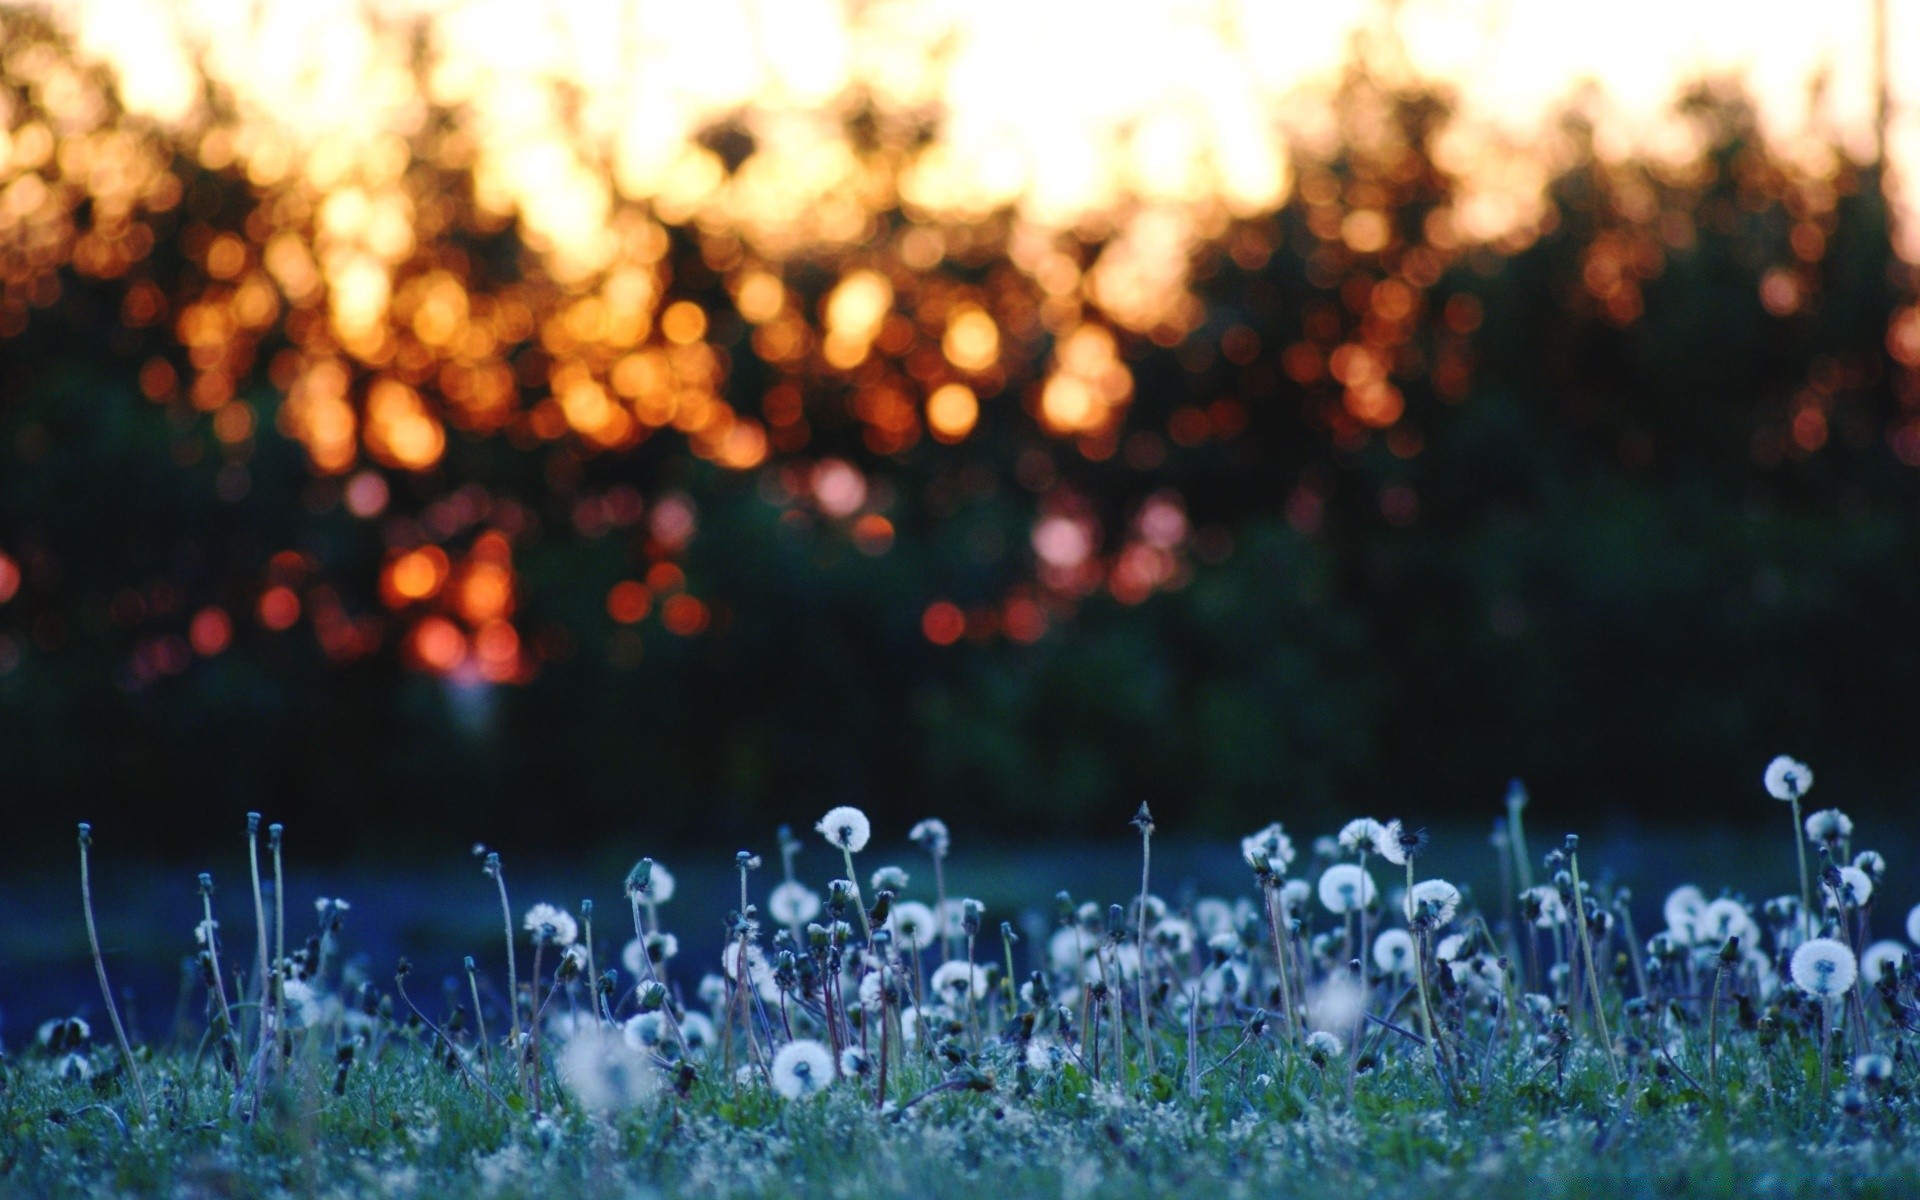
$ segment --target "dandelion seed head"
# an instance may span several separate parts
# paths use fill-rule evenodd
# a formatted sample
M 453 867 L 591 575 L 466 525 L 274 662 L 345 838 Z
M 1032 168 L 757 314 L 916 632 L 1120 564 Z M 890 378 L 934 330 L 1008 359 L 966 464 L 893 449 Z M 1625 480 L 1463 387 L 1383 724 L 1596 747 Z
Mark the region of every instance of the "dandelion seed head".
M 889 914 L 888 927 L 892 929 L 900 944 L 912 951 L 924 949 L 938 941 L 940 936 L 939 922 L 931 907 L 918 901 L 904 901 L 895 904 Z
M 1813 784 L 1813 773 L 1807 765 L 1787 755 L 1779 755 L 1770 761 L 1763 774 L 1763 783 L 1768 794 L 1779 801 L 1793 801 L 1805 796 Z
M 1837 904 L 1850 909 L 1862 907 L 1870 901 L 1875 886 L 1867 873 L 1854 866 L 1837 867 L 1836 873 L 1839 877 L 1839 884 L 1827 888 Z
M 851 806 L 838 806 L 828 811 L 814 827 L 833 846 L 848 852 L 857 853 L 864 849 L 871 837 L 871 825 L 866 815 L 860 810 Z
M 1884 876 L 1886 869 L 1886 861 L 1880 853 L 1872 850 L 1864 850 L 1855 855 L 1852 865 L 1865 873 L 1877 886 Z
M 573 916 L 557 906 L 543 902 L 533 905 L 526 913 L 523 920 L 523 928 L 533 934 L 535 941 L 564 947 L 572 945 L 578 938 L 578 924 Z
M 773 889 L 768 900 L 768 914 L 778 924 L 791 927 L 805 924 L 818 915 L 821 909 L 821 897 L 807 886 L 796 881 L 784 881 Z
M 841 1052 L 839 1063 L 840 1073 L 847 1078 L 863 1078 L 868 1075 L 872 1068 L 872 1061 L 866 1051 L 858 1047 L 848 1047 Z
M 1894 1066 L 1892 1059 L 1888 1055 L 1877 1053 L 1871 1053 L 1858 1056 L 1853 1062 L 1853 1077 L 1868 1086 L 1877 1086 L 1891 1079 Z
M 1881 940 L 1870 945 L 1860 956 L 1860 972 L 1868 983 L 1877 984 L 1888 971 L 1899 971 L 1909 957 L 1907 948 L 1897 941 Z
M 1339 848 L 1349 853 L 1374 853 L 1378 842 L 1386 828 L 1375 819 L 1363 817 L 1349 821 L 1342 828 L 1336 838 Z
M 1319 1030 L 1309 1034 L 1305 1043 L 1309 1054 L 1313 1056 L 1317 1064 L 1321 1065 L 1344 1054 L 1344 1045 L 1340 1037 L 1328 1030 Z
M 950 846 L 950 836 L 948 828 L 939 818 L 927 818 L 916 823 L 909 832 L 909 840 L 920 846 L 935 858 L 943 858 L 947 856 Z
M 1275 822 L 1241 840 L 1242 856 L 1249 866 L 1258 873 L 1282 877 L 1296 856 L 1292 842 L 1279 823 Z
M 834 1080 L 834 1059 L 828 1047 L 813 1039 L 796 1039 L 783 1046 L 774 1056 L 772 1071 L 774 1087 L 781 1096 L 789 1100 L 806 1098 L 824 1091 Z
M 929 980 L 929 992 L 953 1003 L 959 1003 L 970 995 L 975 1001 L 984 998 L 987 988 L 986 972 L 975 964 L 962 960 L 950 960 L 936 969 Z
M 1791 974 L 1794 984 L 1808 994 L 1825 999 L 1842 995 L 1853 987 L 1857 974 L 1857 965 L 1853 954 L 1844 943 L 1832 938 L 1820 937 L 1803 942 L 1795 951 L 1791 960 Z
M 1343 914 L 1370 905 L 1376 897 L 1376 888 L 1370 876 L 1357 865 L 1341 863 L 1331 866 L 1321 875 L 1317 889 L 1320 902 L 1330 913 Z
M 1834 843 L 1850 838 L 1853 832 L 1853 822 L 1844 812 L 1836 808 L 1820 810 L 1808 815 L 1803 823 L 1807 839 L 1815 844 Z
M 1456 913 L 1461 899 L 1460 891 L 1449 882 L 1439 879 L 1429 879 L 1414 884 L 1404 898 L 1403 911 L 1409 922 L 1424 911 L 1436 928 L 1444 926 L 1452 920 Z
M 644 1051 L 631 1043 L 624 1030 L 616 1032 L 594 1023 L 582 1023 L 567 1040 L 556 1058 L 556 1070 L 563 1087 L 585 1108 L 597 1112 L 616 1112 L 644 1105 L 659 1094 L 662 1078 Z
M 1395 977 L 1410 975 L 1413 968 L 1414 948 L 1412 936 L 1405 929 L 1393 928 L 1381 932 L 1373 942 L 1372 953 L 1375 964 L 1382 972 Z

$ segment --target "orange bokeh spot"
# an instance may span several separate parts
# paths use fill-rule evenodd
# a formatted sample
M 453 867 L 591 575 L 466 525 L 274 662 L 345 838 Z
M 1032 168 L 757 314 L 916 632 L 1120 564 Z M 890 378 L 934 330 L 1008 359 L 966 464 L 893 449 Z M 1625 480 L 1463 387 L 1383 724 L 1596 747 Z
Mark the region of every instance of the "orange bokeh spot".
M 652 597 L 646 586 L 636 581 L 626 580 L 615 584 L 609 591 L 606 600 L 606 609 L 611 619 L 622 624 L 634 624 L 645 618 L 651 608 Z
M 1026 598 L 1018 598 L 1008 602 L 1002 616 L 1002 625 L 1009 638 L 1017 642 L 1028 644 L 1038 641 L 1045 633 L 1047 625 L 1045 611 L 1036 601 Z
M 300 600 L 290 587 L 276 586 L 263 593 L 258 602 L 258 617 L 262 625 L 270 630 L 278 632 L 288 629 L 298 620 L 301 609 Z
M 870 513 L 862 516 L 853 523 L 852 536 L 856 545 L 862 552 L 872 556 L 884 554 L 892 545 L 895 534 L 894 526 L 887 518 L 878 514 Z
M 476 625 L 502 618 L 510 612 L 512 604 L 512 573 L 508 568 L 495 562 L 481 561 L 470 565 L 463 576 L 459 590 L 459 606 L 462 613 Z
M 662 605 L 662 622 L 669 631 L 681 636 L 693 636 L 703 631 L 709 625 L 710 615 L 707 605 L 695 597 L 680 592 L 667 599 Z
M 208 657 L 219 654 L 231 644 L 232 622 L 225 610 L 217 606 L 210 606 L 200 610 L 191 621 L 189 627 L 189 640 L 195 652 Z
M 17 594 L 21 581 L 21 573 L 16 563 L 9 557 L 0 552 L 0 603 L 5 603 Z
M 517 630 L 507 621 L 491 621 L 480 627 L 473 636 L 473 650 L 484 676 L 493 682 L 507 682 L 516 675 L 519 665 L 520 639 Z
M 922 623 L 922 632 L 931 643 L 943 646 L 957 642 L 966 633 L 966 617 L 959 607 L 947 601 L 938 601 L 928 606 L 923 614 Z
M 426 669 L 442 673 L 450 672 L 465 659 L 467 651 L 466 638 L 455 624 L 446 618 L 437 615 L 426 618 L 414 628 L 411 639 L 413 655 L 419 664 Z
M 675 564 L 663 561 L 655 564 L 646 572 L 645 584 L 655 594 L 679 589 L 685 585 L 684 572 Z
M 402 554 L 389 562 L 383 581 L 389 604 L 393 606 L 429 598 L 438 592 L 446 580 L 450 567 L 447 555 L 438 546 L 423 546 Z

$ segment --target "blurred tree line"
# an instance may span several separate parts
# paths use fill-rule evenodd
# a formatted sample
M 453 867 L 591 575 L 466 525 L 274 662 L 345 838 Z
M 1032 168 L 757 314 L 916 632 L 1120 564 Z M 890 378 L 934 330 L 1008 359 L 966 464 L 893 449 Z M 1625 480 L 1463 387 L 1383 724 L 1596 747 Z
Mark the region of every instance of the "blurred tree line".
M 855 463 L 891 525 L 883 547 L 785 501 L 776 482 L 799 455 L 742 473 L 697 460 L 663 437 L 616 455 L 458 435 L 436 471 L 387 474 L 394 508 L 416 511 L 472 485 L 515 503 L 537 533 L 515 548 L 519 624 L 542 649 L 538 672 L 505 686 L 422 671 L 394 648 L 337 662 L 300 626 L 275 632 L 246 617 L 279 551 L 297 546 L 345 596 L 374 596 L 386 548 L 273 422 L 280 395 L 262 373 L 244 391 L 262 415 L 242 477 L 219 459 L 204 417 L 143 400 L 138 373 L 159 334 L 124 329 L 117 285 L 65 274 L 59 300 L 0 343 L 0 544 L 25 574 L 0 612 L 0 789 L 15 820 L 62 828 L 81 815 L 176 853 L 259 807 L 332 852 L 366 850 L 406 834 L 563 848 L 607 838 L 735 843 L 847 801 L 892 829 L 931 812 L 972 833 L 1108 835 L 1145 799 L 1169 831 L 1229 833 L 1275 817 L 1309 827 L 1360 811 L 1434 822 L 1489 814 L 1513 775 L 1567 822 L 1771 820 L 1758 773 L 1776 751 L 1812 762 L 1825 800 L 1859 812 L 1897 812 L 1920 780 L 1919 468 L 1903 422 L 1920 397 L 1888 334 L 1914 292 L 1914 270 L 1895 256 L 1880 165 L 1845 162 L 1821 176 L 1776 157 L 1737 91 L 1705 86 L 1683 100 L 1706 149 L 1684 170 L 1581 156 L 1552 181 L 1538 235 L 1507 246 L 1439 245 L 1385 348 L 1404 415 L 1385 430 L 1351 418 L 1327 345 L 1370 345 L 1401 268 L 1326 236 L 1327 209 L 1384 211 L 1399 244 L 1433 244 L 1431 215 L 1459 199 L 1433 148 L 1450 118 L 1442 95 L 1383 88 L 1358 66 L 1336 99 L 1348 137 L 1339 153 L 1304 163 L 1292 200 L 1195 252 L 1202 323 L 1176 344 L 1127 343 L 1135 394 L 1114 440 L 1099 452 L 1042 433 L 1010 403 L 963 440 L 879 454 L 822 419 L 815 444 Z M 1104 540 L 1118 541 L 1155 497 L 1175 496 L 1184 522 L 1176 576 L 1140 594 L 1036 587 L 1035 521 L 1066 495 Z M 674 564 L 709 609 L 697 632 L 614 619 L 608 589 L 635 573 L 634 535 L 582 516 L 582 505 L 626 490 L 685 498 L 698 530 Z M 230 646 L 147 676 L 129 665 L 212 597 L 236 612 Z M 749 410 L 778 374 L 736 341 L 728 399 Z M 245 209 L 245 182 L 201 171 L 189 183 L 204 213 Z M 997 617 L 1009 595 L 1036 596 L 1045 627 L 1011 638 Z M 964 615 L 958 639 L 929 633 L 936 600 Z M 680 277 L 701 287 L 695 248 L 675 243 Z M 511 229 L 485 252 L 514 262 Z

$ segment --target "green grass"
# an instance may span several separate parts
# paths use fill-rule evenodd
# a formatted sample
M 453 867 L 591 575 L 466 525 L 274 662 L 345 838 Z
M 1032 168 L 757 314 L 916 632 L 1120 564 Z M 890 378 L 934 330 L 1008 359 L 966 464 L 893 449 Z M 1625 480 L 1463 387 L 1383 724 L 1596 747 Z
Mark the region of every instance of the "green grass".
M 1592 957 L 1567 925 L 1524 933 L 1507 928 L 1497 905 L 1406 921 L 1391 885 L 1405 874 L 1372 860 L 1384 896 L 1369 912 L 1369 933 L 1413 927 L 1440 1053 L 1422 1039 L 1428 1018 L 1409 974 L 1371 972 L 1361 1015 L 1328 1002 L 1359 931 L 1310 900 L 1280 941 L 1297 991 L 1288 1003 L 1251 871 L 1215 881 L 1217 897 L 1254 899 L 1190 955 L 1179 944 L 1181 905 L 1148 932 L 1151 1069 L 1136 975 L 1101 1000 L 1080 946 L 1112 964 L 1138 950 L 1133 915 L 1114 924 L 1104 903 L 1072 910 L 1063 958 L 1027 941 L 1018 962 L 1039 966 L 1047 1000 L 1008 988 L 997 921 L 989 914 L 973 952 L 990 982 L 984 998 L 943 1003 L 925 991 L 936 957 L 891 959 L 892 1012 L 919 998 L 912 1043 L 900 1048 L 905 1026 L 859 1006 L 856 980 L 879 967 L 875 956 L 847 974 L 846 1011 L 828 1029 L 819 980 L 781 935 L 754 931 L 770 958 L 752 1023 L 687 955 L 662 964 L 681 1021 L 707 1012 L 720 1031 L 697 1049 L 623 1038 L 640 981 L 622 972 L 598 990 L 585 975 L 557 981 L 550 947 L 538 973 L 515 907 L 521 1023 L 544 1001 L 540 1041 L 506 1046 L 506 1010 L 489 1002 L 483 1042 L 465 993 L 360 976 L 328 932 L 324 955 L 291 954 L 279 974 L 312 990 L 277 1038 L 262 1039 L 253 928 L 236 920 L 220 944 L 232 1028 L 211 988 L 192 997 L 185 1035 L 120 1054 L 105 1014 L 74 1047 L 53 1038 L 0 1057 L 0 1195 L 459 1196 L 1229 1197 L 1910 1195 L 1920 1191 L 1920 1148 L 1914 1144 L 1916 975 L 1910 963 L 1832 1003 L 1827 1067 L 1820 1065 L 1821 1012 L 1785 971 L 1793 936 L 1759 904 L 1738 903 L 1766 944 L 1721 974 L 1722 936 L 1703 934 L 1663 956 L 1625 937 L 1617 895 L 1589 884 L 1578 899 L 1592 921 Z M 864 1039 L 877 1068 L 881 1027 L 889 1028 L 885 1097 L 875 1073 L 834 1079 L 816 1095 L 783 1097 L 758 1064 L 790 1039 Z M 859 915 L 846 908 L 850 930 L 799 939 L 822 967 L 835 953 L 862 960 Z M 1433 960 L 1444 935 L 1468 933 L 1459 971 Z M 1851 938 L 1872 914 L 1835 915 L 1823 932 Z M 1861 1055 L 1887 1055 L 1885 1078 L 1855 1079 Z M 1291 873 L 1315 881 L 1329 862 L 1303 855 Z M 598 967 L 618 950 L 602 912 Z M 1343 1044 L 1308 1041 L 1306 1025 L 1332 1026 Z M 1601 966 L 1600 1013 L 1582 967 Z M 501 931 L 475 954 L 505 958 Z M 1532 867 L 1550 888 L 1563 861 Z M 1203 998 L 1191 1027 L 1182 996 Z M 1570 873 L 1558 892 L 1574 908 Z

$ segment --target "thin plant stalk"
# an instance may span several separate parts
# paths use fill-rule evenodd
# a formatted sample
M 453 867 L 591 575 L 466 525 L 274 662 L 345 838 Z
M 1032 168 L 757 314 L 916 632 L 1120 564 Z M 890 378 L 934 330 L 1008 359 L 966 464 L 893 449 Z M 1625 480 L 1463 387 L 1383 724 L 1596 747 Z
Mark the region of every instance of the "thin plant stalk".
M 143 1118 L 151 1119 L 151 1110 L 140 1069 L 133 1055 L 107 976 L 93 909 L 88 852 L 91 844 L 91 825 L 82 821 L 78 826 L 78 837 L 83 908 L 97 977 L 122 1056 L 142 1108 Z
M 1583 896 L 1576 852 L 1570 846 L 1568 858 L 1579 938 L 1586 965 L 1586 973 L 1594 1009 L 1595 1018 L 1613 1082 L 1617 1088 L 1622 1078 L 1607 1027 L 1598 974 L 1593 955 L 1590 936 L 1585 915 Z
M 1147 1075 L 1152 1076 L 1156 1069 L 1151 1023 L 1151 1012 L 1148 1000 L 1148 958 L 1150 947 L 1148 943 L 1146 926 L 1150 871 L 1150 846 L 1154 824 L 1147 805 L 1144 801 L 1133 823 L 1140 829 L 1142 840 L 1142 877 L 1137 916 L 1137 934 L 1140 963 L 1138 974 L 1138 992 Z
M 509 975 L 510 1044 L 518 1047 L 521 1033 L 519 1015 L 516 953 L 513 932 L 512 912 L 504 879 L 504 872 L 497 852 L 490 852 L 486 859 L 486 872 L 493 877 L 497 885 L 503 916 Z

